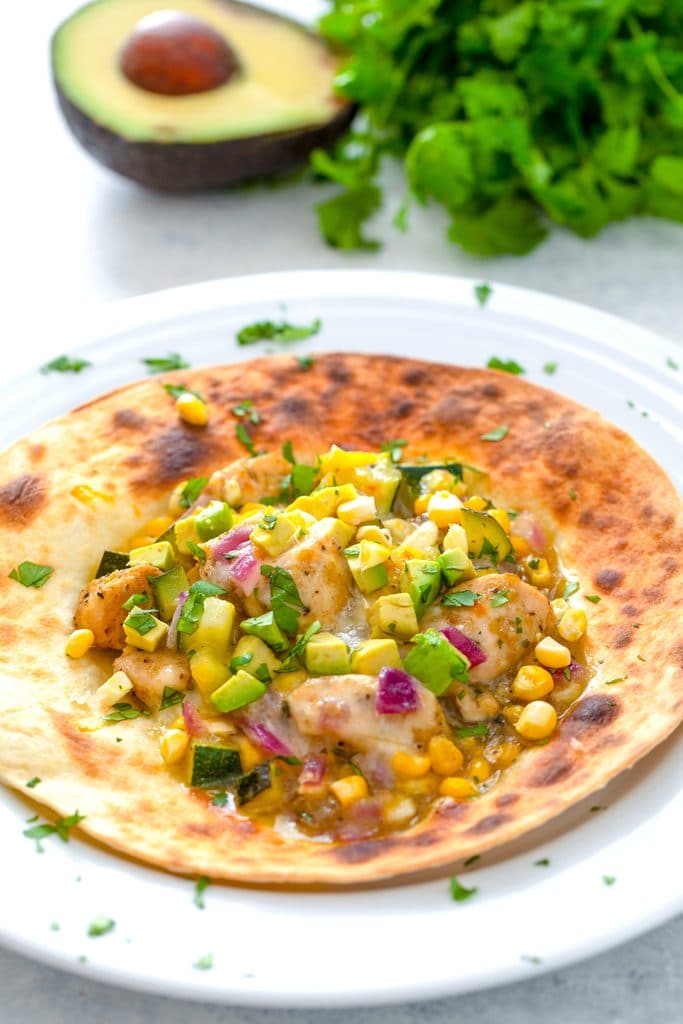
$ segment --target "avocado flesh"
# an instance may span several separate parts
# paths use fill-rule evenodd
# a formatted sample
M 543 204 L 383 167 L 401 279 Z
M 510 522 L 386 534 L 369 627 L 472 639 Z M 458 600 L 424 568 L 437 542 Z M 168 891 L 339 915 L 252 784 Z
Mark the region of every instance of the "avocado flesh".
M 126 78 L 119 66 L 119 52 L 141 18 L 164 8 L 163 0 L 98 0 L 74 13 L 57 31 L 52 42 L 53 74 L 62 111 L 79 141 L 97 158 L 117 172 L 156 188 L 187 189 L 234 184 L 256 177 L 286 171 L 304 163 L 313 147 L 331 145 L 351 121 L 354 109 L 334 96 L 332 87 L 338 61 L 321 39 L 290 20 L 231 0 L 179 0 L 172 8 L 204 21 L 222 35 L 238 57 L 242 71 L 220 87 L 191 95 L 162 95 L 137 87 Z

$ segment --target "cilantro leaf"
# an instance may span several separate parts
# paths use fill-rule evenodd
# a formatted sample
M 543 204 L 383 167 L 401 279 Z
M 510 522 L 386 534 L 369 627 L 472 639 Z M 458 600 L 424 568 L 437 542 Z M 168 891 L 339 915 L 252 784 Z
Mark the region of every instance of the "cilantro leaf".
M 278 672 L 286 672 L 291 670 L 301 658 L 304 653 L 306 646 L 313 635 L 317 634 L 321 629 L 321 624 L 317 619 L 308 628 L 303 635 L 299 636 L 290 650 L 288 655 Z
M 481 737 L 486 737 L 488 734 L 488 728 L 485 723 L 480 722 L 475 724 L 462 727 L 456 729 L 455 734 L 458 738 Z
M 543 364 L 543 371 L 548 375 L 553 375 L 557 371 L 559 363 L 553 361 L 549 361 Z
M 478 303 L 483 308 L 487 303 L 493 292 L 493 288 L 487 283 L 480 283 L 474 287 L 474 293 Z
M 135 631 L 143 636 L 152 631 L 157 625 L 157 621 L 150 612 L 138 609 L 130 612 L 124 621 L 124 626 Z
M 196 477 L 188 480 L 184 485 L 180 493 L 179 502 L 181 508 L 188 509 L 198 498 L 208 482 L 208 477 Z
M 616 877 L 609 875 L 603 875 L 602 878 L 603 883 L 607 886 L 613 886 L 616 882 Z
M 520 375 L 526 372 L 524 368 L 517 362 L 513 359 L 503 360 L 496 356 L 492 356 L 486 364 L 488 368 L 495 369 L 515 375 Z
M 198 580 L 190 586 L 187 598 L 183 606 L 177 625 L 178 632 L 185 635 L 191 635 L 196 631 L 204 609 L 204 603 L 207 597 L 224 595 L 226 591 L 221 587 L 206 580 Z
M 194 905 L 201 910 L 205 909 L 205 903 L 203 898 L 203 894 L 210 882 L 209 878 L 206 876 L 200 876 L 195 883 L 193 901 Z
M 85 819 L 85 815 L 80 815 L 78 810 L 71 815 L 57 820 L 53 824 L 47 823 L 36 824 L 23 832 L 24 836 L 35 841 L 37 845 L 37 852 L 43 852 L 41 840 L 51 835 L 58 835 L 63 842 L 68 842 L 70 829 L 78 825 L 81 821 Z
M 45 375 L 51 372 L 70 373 L 78 373 L 92 364 L 87 360 L 62 355 L 43 365 L 39 371 Z
M 243 346 L 265 341 L 273 341 L 279 343 L 288 343 L 306 339 L 317 334 L 321 328 L 323 322 L 319 319 L 315 319 L 310 325 L 293 325 L 286 322 L 258 321 L 243 327 L 236 333 L 236 339 L 239 345 Z
M 228 796 L 226 791 L 215 792 L 210 803 L 214 806 L 222 807 L 226 806 L 227 802 Z
M 481 435 L 480 440 L 490 442 L 497 442 L 503 440 L 507 435 L 509 431 L 509 427 L 506 424 Z
M 293 634 L 297 633 L 299 616 L 307 610 L 301 599 L 295 582 L 289 572 L 281 568 L 269 565 L 261 565 L 261 574 L 269 580 L 271 594 L 271 606 L 275 622 L 284 633 Z
M 172 398 L 177 399 L 185 395 L 191 395 L 203 402 L 204 400 L 202 395 L 182 385 L 167 384 L 163 384 L 164 389 Z
M 680 369 L 679 364 L 671 357 L 667 357 L 666 362 L 666 366 L 671 369 L 677 371 Z
M 28 561 L 23 561 L 9 573 L 9 577 L 24 586 L 38 589 L 43 587 L 55 570 L 51 567 L 38 564 Z
M 400 462 L 402 457 L 402 449 L 409 443 L 404 439 L 395 439 L 382 443 L 381 447 L 381 451 L 390 453 L 391 462 L 395 464 Z
M 482 600 L 482 596 L 470 590 L 463 590 L 447 594 L 442 600 L 442 604 L 446 606 L 459 607 L 473 607 L 476 601 Z
M 592 603 L 598 603 L 601 601 L 601 597 L 598 595 L 593 594 L 595 595 L 586 595 L 585 598 Z
M 150 598 L 148 594 L 134 593 L 123 603 L 122 607 L 126 610 L 131 610 L 137 607 L 146 605 Z
M 113 705 L 113 710 L 106 715 L 102 716 L 103 721 L 112 722 L 116 722 L 135 719 L 139 717 L 149 717 L 151 712 L 147 710 L 142 710 L 134 707 L 130 704 L 125 702 L 120 702 Z
M 451 876 L 449 881 L 451 897 L 455 902 L 462 902 L 469 899 L 478 893 L 478 887 L 467 888 L 460 883 L 456 876 Z
M 508 596 L 510 592 L 510 588 L 506 588 L 494 593 L 490 598 L 490 603 L 491 607 L 500 607 L 507 603 L 509 599 Z
M 192 555 L 200 564 L 205 565 L 207 558 L 207 553 L 197 544 L 189 539 L 185 541 L 188 550 Z
M 254 457 L 258 454 L 254 444 L 243 422 L 238 422 L 235 427 L 235 435 L 237 439 L 247 450 L 250 455 Z
M 313 367 L 314 363 L 313 357 L 309 356 L 300 356 L 296 358 L 301 369 L 305 371 L 309 370 Z
M 182 357 L 177 353 L 170 353 L 165 357 L 144 357 L 140 360 L 147 368 L 151 374 L 156 374 L 189 368 L 190 364 Z
M 570 597 L 579 590 L 580 584 L 578 580 L 567 580 L 562 595 L 564 599 L 568 599 Z
M 26 782 L 25 785 L 28 788 L 35 788 L 42 781 L 40 777 L 35 776 Z
M 193 967 L 199 970 L 207 970 L 212 968 L 214 964 L 214 959 L 212 954 L 206 954 L 201 956 L 198 960 L 194 962 Z
M 159 709 L 161 711 L 178 704 L 182 703 L 184 699 L 184 693 L 173 688 L 166 686 L 163 690 L 161 703 Z
M 98 916 L 91 922 L 88 928 L 88 937 L 99 937 L 109 933 L 115 928 L 115 921 L 109 917 L 103 916 Z

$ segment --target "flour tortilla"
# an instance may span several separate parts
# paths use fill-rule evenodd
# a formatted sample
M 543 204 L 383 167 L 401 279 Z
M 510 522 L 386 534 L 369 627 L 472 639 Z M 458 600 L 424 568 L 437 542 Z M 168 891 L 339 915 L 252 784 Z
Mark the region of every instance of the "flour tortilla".
M 352 354 L 319 355 L 307 371 L 289 354 L 146 380 L 99 398 L 32 433 L 0 456 L 0 779 L 24 793 L 26 781 L 37 775 L 42 781 L 30 794 L 60 815 L 85 814 L 82 830 L 113 849 L 174 872 L 256 883 L 359 883 L 442 866 L 506 842 L 539 825 L 603 785 L 662 741 L 683 718 L 682 506 L 664 471 L 629 437 L 594 413 L 559 395 L 503 373 Z M 278 450 L 288 438 L 302 461 L 334 443 L 374 449 L 389 438 L 406 438 L 405 459 L 457 457 L 491 472 L 493 496 L 500 502 L 531 510 L 553 538 L 567 571 L 581 582 L 576 600 L 597 593 L 601 603 L 588 604 L 590 659 L 597 675 L 549 744 L 528 750 L 480 799 L 439 807 L 431 817 L 402 834 L 341 844 L 295 839 L 226 812 L 177 782 L 161 762 L 157 737 L 144 717 L 84 733 L 75 723 L 94 713 L 93 691 L 109 675 L 110 657 L 98 651 L 74 662 L 63 655 L 80 589 L 92 577 L 103 549 L 120 547 L 147 519 L 165 511 L 169 492 L 180 479 L 207 474 L 245 454 L 236 438 L 232 405 L 249 397 L 263 418 L 252 434 L 258 449 Z M 182 424 L 162 382 L 181 383 L 207 397 L 211 416 L 206 430 Z M 55 567 L 43 589 L 26 589 L 7 576 L 23 559 Z M 509 424 L 509 434 L 499 443 L 481 441 L 482 433 Z M 105 495 L 85 503 L 73 493 L 81 483 Z

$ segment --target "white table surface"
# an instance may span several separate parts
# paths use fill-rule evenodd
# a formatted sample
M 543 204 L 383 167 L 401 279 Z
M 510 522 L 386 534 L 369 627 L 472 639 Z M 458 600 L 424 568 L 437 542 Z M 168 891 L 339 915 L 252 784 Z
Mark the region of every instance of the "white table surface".
M 50 32 L 72 5 L 61 0 L 36 5 L 19 4 L 12 16 L 14 45 L 4 46 L 3 246 L 6 259 L 2 343 L 4 372 L 7 376 L 63 352 L 71 321 L 109 302 L 154 290 L 248 272 L 301 268 L 348 268 L 409 269 L 459 274 L 540 289 L 589 304 L 650 327 L 680 344 L 683 363 L 683 226 L 652 219 L 633 220 L 608 229 L 589 243 L 559 230 L 540 249 L 526 257 L 484 261 L 467 256 L 446 242 L 444 218 L 438 210 L 413 210 L 410 232 L 404 236 L 391 229 L 391 216 L 402 195 L 400 174 L 387 172 L 387 205 L 373 230 L 386 243 L 378 254 L 344 254 L 325 247 L 317 233 L 313 203 L 327 191 L 302 182 L 285 188 L 185 197 L 158 196 L 118 179 L 91 161 L 68 135 L 54 103 L 48 75 L 47 46 Z M 631 943 L 585 963 L 514 986 L 419 1006 L 355 1011 L 262 1011 L 169 1002 L 163 998 L 121 991 L 58 972 L 0 949 L 0 1021 L 15 1024 L 73 1024 L 100 1019 L 108 1024 L 266 1024 L 270 1021 L 397 1024 L 549 1021 L 565 1024 L 615 1024 L 677 1021 L 683 994 L 683 919 L 678 919 Z M 315 0 L 292 0 L 281 5 L 305 18 L 317 9 Z

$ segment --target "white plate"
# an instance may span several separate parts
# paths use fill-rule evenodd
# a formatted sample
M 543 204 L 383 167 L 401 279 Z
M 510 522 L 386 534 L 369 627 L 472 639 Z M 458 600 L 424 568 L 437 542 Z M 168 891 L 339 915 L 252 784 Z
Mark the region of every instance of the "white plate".
M 24 798 L 0 790 L 3 871 L 0 875 L 0 937 L 8 945 L 51 964 L 112 983 L 188 998 L 280 1007 L 365 1005 L 442 996 L 522 979 L 596 953 L 655 926 L 682 909 L 683 746 L 678 735 L 600 793 L 550 824 L 499 852 L 485 855 L 465 877 L 480 892 L 464 904 L 450 900 L 447 876 L 343 892 L 298 892 L 209 886 L 203 912 L 193 905 L 193 884 L 112 855 L 80 839 L 48 839 L 40 856 L 21 832 L 34 809 Z M 141 375 L 140 357 L 178 351 L 196 365 L 245 359 L 264 352 L 265 345 L 237 348 L 234 331 L 251 320 L 284 317 L 297 324 L 321 317 L 324 325 L 320 335 L 295 347 L 297 353 L 339 349 L 407 355 L 480 366 L 492 355 L 519 360 L 531 379 L 590 405 L 630 432 L 681 484 L 683 421 L 680 405 L 680 376 L 666 365 L 675 348 L 648 332 L 582 306 L 498 284 L 486 308 L 476 305 L 472 280 L 363 271 L 286 273 L 214 282 L 131 300 L 109 310 L 98 325 L 71 325 L 54 350 L 87 355 L 94 366 L 76 377 L 25 373 L 3 388 L 0 441 L 7 442 L 70 406 Z M 113 933 L 88 939 L 87 924 L 98 914 L 116 919 Z M 214 968 L 202 971 L 192 965 L 207 952 L 214 956 Z M 554 376 L 545 375 L 541 366 L 551 359 L 560 365 Z M 541 858 L 550 858 L 550 866 L 533 866 Z M 591 814 L 593 804 L 607 809 Z

